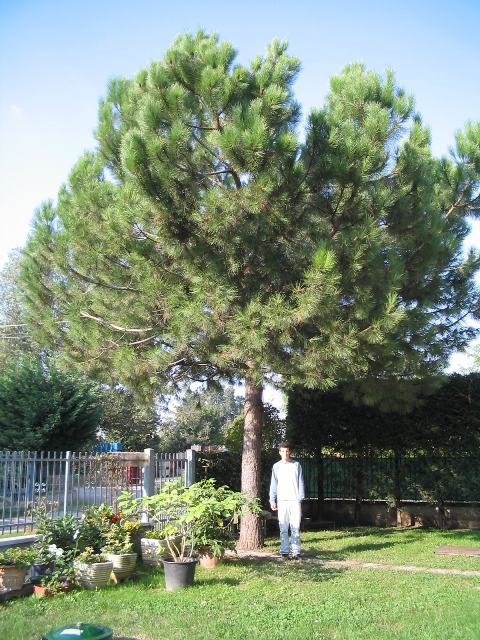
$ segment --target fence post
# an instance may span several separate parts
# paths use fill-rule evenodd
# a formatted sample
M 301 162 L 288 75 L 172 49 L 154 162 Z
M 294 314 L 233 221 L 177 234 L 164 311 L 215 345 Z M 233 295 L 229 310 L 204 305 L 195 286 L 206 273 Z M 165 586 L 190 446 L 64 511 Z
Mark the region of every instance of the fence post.
M 192 485 L 195 481 L 195 453 L 196 453 L 194 449 L 187 449 L 186 452 L 186 467 L 185 482 L 185 486 L 188 487 Z
M 145 448 L 144 452 L 147 458 L 144 473 L 142 493 L 144 497 L 155 495 L 155 452 L 153 448 Z M 146 512 L 142 512 L 141 517 L 141 523 L 149 523 L 148 515 Z
M 155 494 L 155 452 L 153 448 L 148 448 L 143 450 L 147 458 L 144 474 L 143 495 L 146 496 L 150 496 Z
M 65 477 L 64 498 L 63 515 L 66 516 L 67 514 L 68 489 L 70 481 L 71 469 L 71 451 L 67 451 L 65 461 Z

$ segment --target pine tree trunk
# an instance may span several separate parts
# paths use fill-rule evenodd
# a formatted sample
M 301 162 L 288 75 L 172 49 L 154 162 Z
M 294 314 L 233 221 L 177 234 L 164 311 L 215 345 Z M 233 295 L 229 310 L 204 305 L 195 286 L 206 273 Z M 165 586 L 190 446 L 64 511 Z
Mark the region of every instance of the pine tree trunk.
M 245 381 L 245 401 L 244 410 L 245 420 L 242 465 L 241 487 L 242 493 L 257 497 L 261 496 L 261 439 L 263 424 L 263 402 L 262 398 L 263 388 L 253 385 L 248 376 Z M 246 514 L 242 516 L 238 549 L 251 550 L 260 548 L 263 544 L 263 533 L 259 517 L 251 514 Z

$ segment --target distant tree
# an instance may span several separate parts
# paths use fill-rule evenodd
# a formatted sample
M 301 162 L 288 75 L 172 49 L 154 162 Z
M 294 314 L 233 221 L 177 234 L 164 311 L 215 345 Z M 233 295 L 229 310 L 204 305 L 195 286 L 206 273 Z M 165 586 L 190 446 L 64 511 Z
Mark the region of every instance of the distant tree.
M 243 411 L 243 399 L 235 394 L 235 389 L 229 385 L 224 388 L 209 388 L 202 390 L 188 390 L 174 411 L 173 416 L 162 420 L 160 446 L 163 451 L 182 451 L 196 444 L 203 445 L 224 444 L 230 423 Z
M 476 330 L 463 320 L 479 306 L 474 276 L 480 264 L 476 250 L 464 257 L 462 244 L 469 231 L 468 216 L 480 213 L 480 125 L 470 123 L 456 135 L 456 148 L 451 158 L 434 159 L 430 146 L 430 134 L 415 111 L 413 97 L 397 86 L 391 70 L 382 76 L 353 63 L 332 79 L 325 105 L 309 114 L 306 132 L 299 132 L 301 106 L 294 100 L 293 85 L 301 62 L 287 53 L 287 43 L 276 40 L 248 66 L 234 64 L 236 52 L 232 45 L 200 31 L 179 36 L 163 57 L 129 79 L 113 78 L 99 108 L 98 151 L 82 155 L 59 194 L 58 204 L 47 203 L 37 211 L 27 248 L 24 275 L 31 324 L 40 340 L 61 342 L 71 363 L 104 380 L 119 380 L 128 387 L 187 388 L 192 381 L 241 381 L 245 387 L 242 491 L 260 496 L 264 384 L 280 378 L 287 383 L 302 382 L 311 388 L 333 386 L 339 379 L 356 378 L 366 382 L 360 391 L 366 399 L 379 395 L 392 378 L 426 377 L 441 370 L 452 351 L 464 347 Z M 242 519 L 239 546 L 252 550 L 262 544 L 260 520 L 248 515 Z
M 21 290 L 19 286 L 19 276 L 22 257 L 20 249 L 16 249 L 10 254 L 6 263 L 0 274 L 0 369 L 5 369 L 17 361 L 24 355 L 34 351 L 30 338 L 30 332 L 26 326 Z
M 81 450 L 93 441 L 100 420 L 101 412 L 100 400 L 97 390 L 92 384 L 77 376 L 68 375 L 56 369 L 54 365 L 43 363 L 34 358 L 24 359 L 0 373 L 0 450 L 56 451 Z
M 240 491 L 241 483 L 241 458 L 243 445 L 244 423 L 245 419 L 243 415 L 240 415 L 226 425 L 226 432 L 223 441 L 226 450 L 220 453 L 202 453 L 197 456 L 201 459 L 200 472 L 201 477 L 215 477 L 218 483 L 225 484 Z M 262 461 L 261 490 L 260 497 L 263 505 L 268 506 L 268 493 L 272 464 L 278 460 L 278 444 L 285 439 L 285 420 L 281 418 L 278 409 L 267 402 L 264 406 L 263 417 L 264 426 L 262 436 L 262 446 L 261 457 Z
M 132 393 L 120 388 L 114 388 L 101 393 L 102 416 L 98 429 L 103 442 L 121 442 L 123 451 L 142 451 L 146 448 L 155 448 L 159 442 L 158 428 L 159 420 L 155 407 L 144 403 Z

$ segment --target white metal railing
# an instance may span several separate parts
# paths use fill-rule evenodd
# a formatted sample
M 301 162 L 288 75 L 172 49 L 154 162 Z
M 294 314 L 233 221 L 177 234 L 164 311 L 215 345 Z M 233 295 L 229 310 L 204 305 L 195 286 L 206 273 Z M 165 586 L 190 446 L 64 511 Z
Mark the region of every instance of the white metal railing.
M 104 502 L 115 506 L 120 491 L 131 490 L 136 496 L 151 495 L 159 491 L 165 482 L 175 478 L 183 480 L 186 487 L 194 482 L 194 451 L 169 454 L 155 454 L 151 448 L 139 453 L 117 452 L 99 454 L 67 452 L 0 452 L 0 534 L 30 531 L 34 528 L 36 507 L 43 506 L 52 518 L 68 515 L 81 517 L 84 507 Z

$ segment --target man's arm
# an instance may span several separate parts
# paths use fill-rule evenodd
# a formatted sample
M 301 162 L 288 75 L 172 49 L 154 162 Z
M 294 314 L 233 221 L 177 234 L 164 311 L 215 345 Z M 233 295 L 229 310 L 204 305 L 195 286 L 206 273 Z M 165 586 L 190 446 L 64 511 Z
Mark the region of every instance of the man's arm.
M 270 506 L 272 511 L 277 511 L 277 488 L 278 482 L 276 474 L 275 464 L 272 469 L 270 488 L 269 495 Z
M 304 481 L 303 476 L 303 472 L 300 463 L 298 463 L 299 472 L 298 473 L 298 483 L 299 501 L 303 501 L 305 497 Z

